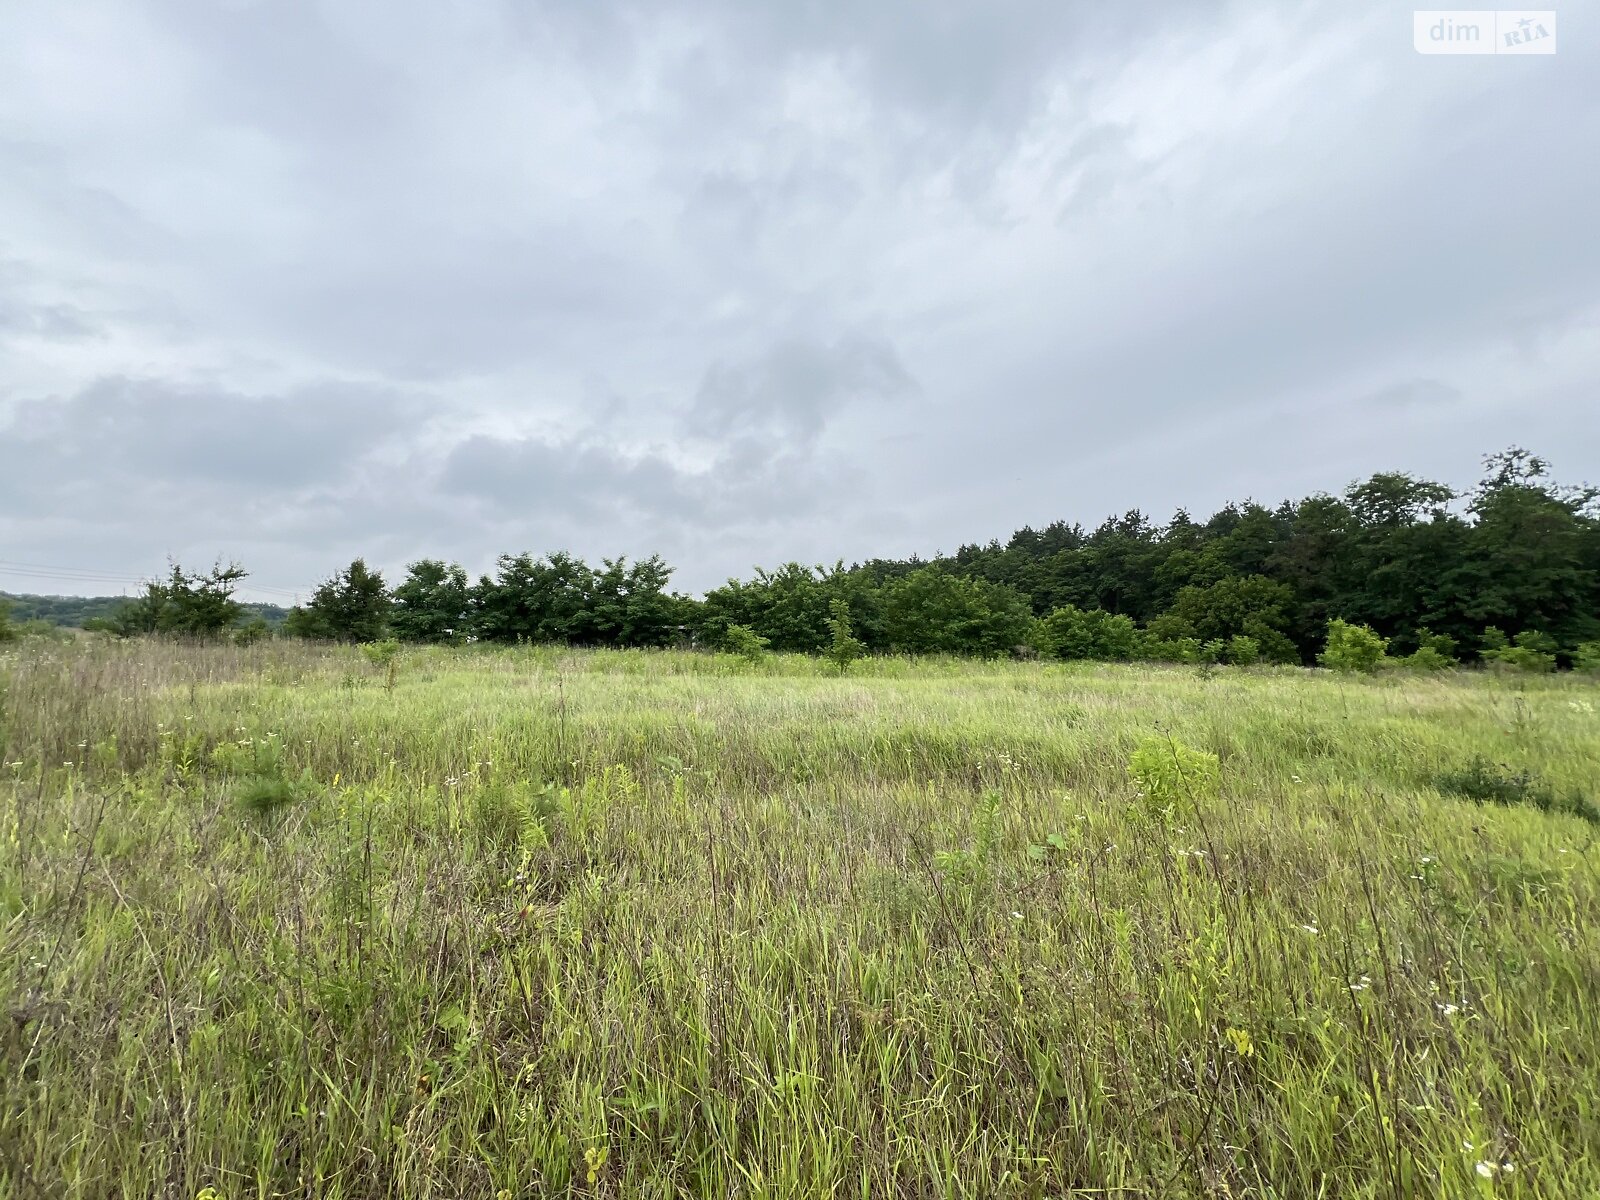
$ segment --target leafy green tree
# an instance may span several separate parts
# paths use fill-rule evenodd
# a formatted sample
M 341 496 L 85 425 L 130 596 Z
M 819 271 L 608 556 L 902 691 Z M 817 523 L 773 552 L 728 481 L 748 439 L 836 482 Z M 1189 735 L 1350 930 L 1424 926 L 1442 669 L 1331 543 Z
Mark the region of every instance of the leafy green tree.
M 586 604 L 587 617 L 581 627 L 582 638 L 589 644 L 623 647 L 658 647 L 668 645 L 677 636 L 682 600 L 666 591 L 673 570 L 657 555 L 630 564 L 623 558 L 602 560 L 602 569 L 591 573 Z
M 1041 651 L 1050 656 L 1064 659 L 1127 660 L 1135 657 L 1136 627 L 1132 619 L 1122 614 L 1112 614 L 1100 609 L 1084 610 L 1072 605 L 1067 605 L 1053 611 L 1040 621 L 1037 636 Z
M 382 574 L 368 568 L 363 559 L 357 558 L 352 563 L 319 586 L 305 606 L 292 609 L 284 630 L 292 636 L 347 642 L 373 642 L 383 640 L 387 634 L 391 601 Z
M 1600 640 L 1582 643 L 1576 647 L 1573 656 L 1573 665 L 1576 670 L 1587 672 L 1600 672 Z
M 164 579 L 147 581 L 142 596 L 122 602 L 104 621 L 104 629 L 122 637 L 151 634 L 207 640 L 221 638 L 237 625 L 246 608 L 233 597 L 238 585 L 248 574 L 236 564 L 223 565 L 219 562 L 204 574 L 187 572 L 175 561 Z
M 1319 656 L 1319 662 L 1327 668 L 1348 673 L 1370 673 L 1376 670 L 1385 658 L 1386 640 L 1368 626 L 1335 619 L 1329 622 L 1326 646 Z
M 848 604 L 853 633 L 869 651 L 887 649 L 882 607 L 882 581 L 873 566 L 847 571 L 841 562 L 830 568 L 790 562 L 773 571 L 758 568 L 750 581 L 732 580 L 708 592 L 696 615 L 696 631 L 704 641 L 718 645 L 727 626 L 740 623 L 767 637 L 775 650 L 821 654 L 831 642 L 829 622 L 835 598 Z
M 406 642 L 443 644 L 462 641 L 467 635 L 471 608 L 471 590 L 466 572 L 460 565 L 433 559 L 423 559 L 408 565 L 406 578 L 392 590 L 389 628 L 397 639 Z
M 1565 646 L 1600 637 L 1600 525 L 1593 516 L 1594 490 L 1561 488 L 1547 482 L 1548 463 L 1515 447 L 1486 461 L 1486 476 L 1471 500 L 1470 509 L 1476 521 L 1468 551 L 1454 569 L 1468 598 L 1469 614 L 1480 624 L 1547 632 Z
M 1203 641 L 1224 640 L 1241 635 L 1253 639 L 1257 644 L 1259 654 L 1271 661 L 1288 662 L 1298 661 L 1298 650 L 1287 635 L 1295 596 L 1286 584 L 1258 575 L 1248 577 L 1228 576 L 1204 587 L 1190 585 L 1180 590 L 1166 616 L 1173 618 L 1175 623 L 1172 632 L 1163 631 L 1165 636 L 1197 636 Z M 1186 632 L 1177 632 L 1177 621 Z
M 627 647 L 659 647 L 675 641 L 695 605 L 667 590 L 673 570 L 657 555 L 630 563 L 626 558 L 604 559 L 598 571 L 570 553 L 556 552 L 540 559 L 527 554 L 500 556 L 495 578 L 482 577 L 472 593 L 473 621 L 477 636 L 494 642 L 528 642 Z
M 495 578 L 482 577 L 474 591 L 475 624 L 479 638 L 493 642 L 585 643 L 593 630 L 589 603 L 595 573 L 583 561 L 565 552 L 555 552 L 541 559 L 525 554 L 500 556 Z
M 1031 643 L 1035 621 L 1025 600 L 1010 587 L 966 579 L 932 566 L 922 568 L 890 584 L 885 590 L 884 611 L 886 632 L 891 648 L 902 652 L 961 654 L 996 657 Z
M 864 649 L 862 642 L 853 636 L 848 602 L 836 597 L 830 603 L 830 615 L 827 619 L 831 640 L 824 654 L 838 669 L 841 676 L 845 674 L 852 663 L 862 656 Z

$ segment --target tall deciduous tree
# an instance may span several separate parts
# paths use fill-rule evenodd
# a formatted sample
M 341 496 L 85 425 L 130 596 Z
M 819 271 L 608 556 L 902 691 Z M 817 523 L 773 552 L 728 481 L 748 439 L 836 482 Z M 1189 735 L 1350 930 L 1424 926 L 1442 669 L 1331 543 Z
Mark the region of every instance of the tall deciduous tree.
M 448 643 L 464 640 L 468 632 L 471 604 L 471 590 L 465 570 L 460 565 L 432 559 L 425 559 L 409 564 L 406 579 L 393 589 L 389 619 L 392 633 L 403 642 Z
M 284 629 L 292 635 L 318 639 L 352 642 L 373 642 L 387 637 L 390 600 L 381 572 L 372 570 L 358 557 L 351 564 L 318 587 L 306 605 L 292 609 Z

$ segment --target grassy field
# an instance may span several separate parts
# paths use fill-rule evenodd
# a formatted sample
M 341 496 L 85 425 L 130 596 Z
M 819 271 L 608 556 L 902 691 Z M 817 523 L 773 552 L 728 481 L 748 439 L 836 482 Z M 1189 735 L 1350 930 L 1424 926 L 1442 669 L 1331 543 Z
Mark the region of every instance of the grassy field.
M 82 642 L 0 655 L 0 1196 L 415 1197 L 1600 1196 L 1600 885 L 1594 824 L 1569 811 L 1600 795 L 1600 686 L 1574 678 L 1336 677 L 1322 672 L 874 661 L 840 679 L 814 660 L 552 650 L 409 652 L 392 687 L 355 652 L 273 643 L 247 649 Z

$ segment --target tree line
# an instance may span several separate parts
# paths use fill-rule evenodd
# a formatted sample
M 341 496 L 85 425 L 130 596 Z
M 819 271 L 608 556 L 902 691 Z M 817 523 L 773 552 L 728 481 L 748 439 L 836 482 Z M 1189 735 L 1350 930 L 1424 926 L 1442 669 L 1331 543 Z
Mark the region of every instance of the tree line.
M 757 651 L 831 652 L 843 637 L 867 653 L 1025 654 L 1068 659 L 1311 663 L 1369 636 L 1382 658 L 1427 667 L 1481 659 L 1537 669 L 1585 664 L 1600 650 L 1600 491 L 1553 483 L 1547 462 L 1518 448 L 1486 458 L 1482 481 L 1467 493 L 1404 473 L 1379 473 L 1344 490 L 1271 507 L 1232 503 L 1202 522 L 1181 510 L 1162 524 L 1135 510 L 1090 529 L 1061 522 L 936 557 L 818 566 L 790 563 L 691 597 L 669 591 L 671 568 L 658 557 L 589 564 L 569 553 L 502 555 L 494 571 L 473 581 L 461 565 L 434 559 L 416 561 L 393 586 L 359 558 L 327 580 L 283 621 L 285 635 L 348 642 L 558 642 L 585 646 L 652 647 L 683 644 Z M 114 632 L 260 637 L 272 631 L 230 598 L 244 571 L 220 564 L 207 574 L 187 573 L 177 566 L 103 623 Z
M 127 601 L 122 596 L 73 596 L 26 594 L 0 592 L 0 607 L 9 608 L 11 621 L 17 625 L 41 624 L 63 629 L 86 627 L 86 623 L 109 621 Z M 259 616 L 272 628 L 281 626 L 288 613 L 287 608 L 267 603 L 246 602 L 242 606 L 244 620 Z

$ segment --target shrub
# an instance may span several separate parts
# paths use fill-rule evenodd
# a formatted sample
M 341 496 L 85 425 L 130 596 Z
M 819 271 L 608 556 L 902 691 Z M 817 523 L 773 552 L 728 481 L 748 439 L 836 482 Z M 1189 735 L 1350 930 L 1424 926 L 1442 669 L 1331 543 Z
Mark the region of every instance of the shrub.
M 1418 631 L 1419 647 L 1413 653 L 1397 660 L 1399 664 L 1409 670 L 1432 671 L 1444 670 L 1457 666 L 1455 639 L 1445 635 L 1432 633 L 1424 627 Z
M 1576 670 L 1590 672 L 1600 672 L 1600 641 L 1590 641 L 1579 644 L 1575 649 L 1573 657 L 1573 665 Z
M 1132 649 L 1132 656 L 1141 661 L 1187 664 L 1199 664 L 1204 657 L 1204 644 L 1196 637 L 1163 638 L 1153 635 L 1150 629 L 1138 631 Z
M 1387 641 L 1366 625 L 1349 623 L 1339 619 L 1329 621 L 1326 647 L 1317 659 L 1323 666 L 1337 671 L 1369 673 L 1376 671 L 1384 659 Z
M 233 638 L 236 644 L 243 646 L 255 644 L 270 637 L 272 630 L 264 618 L 257 616 L 234 631 Z
M 1129 760 L 1128 771 L 1138 787 L 1143 806 L 1154 814 L 1168 814 L 1216 796 L 1220 788 L 1220 760 L 1216 754 L 1194 749 L 1172 737 L 1150 737 L 1141 742 Z
M 1438 774 L 1434 783 L 1441 792 L 1469 799 L 1479 804 L 1492 803 L 1506 806 L 1525 805 L 1546 812 L 1572 815 L 1591 823 L 1600 823 L 1600 810 L 1579 792 L 1558 793 L 1533 770 L 1514 771 L 1478 755 L 1466 767 Z
M 770 644 L 768 639 L 756 633 L 748 627 L 743 625 L 734 624 L 728 626 L 724 634 L 724 647 L 754 666 L 763 660 Z
M 824 651 L 825 657 L 837 667 L 841 675 L 845 674 L 851 664 L 864 653 L 863 643 L 853 636 L 848 603 L 839 597 L 830 600 L 830 615 L 826 620 L 832 641 Z
M 252 776 L 241 782 L 236 791 L 236 798 L 243 808 L 260 817 L 268 817 L 287 807 L 299 798 L 299 790 L 294 782 L 279 775 Z
M 1455 667 L 1459 664 L 1453 659 L 1430 647 L 1424 646 L 1411 654 L 1396 660 L 1398 664 L 1410 670 L 1429 671 L 1447 670 Z
M 1087 659 L 1124 661 L 1134 657 L 1138 631 L 1131 618 L 1121 614 L 1112 614 L 1101 609 L 1082 610 L 1071 604 L 1053 611 L 1040 622 L 1038 633 L 1041 651 L 1050 656 L 1063 659 Z
M 399 664 L 400 643 L 393 639 L 363 643 L 360 648 L 363 655 L 373 666 L 385 672 L 385 687 L 392 692 L 396 684 Z
M 1527 630 L 1518 633 L 1511 644 L 1507 644 L 1504 634 L 1493 626 L 1484 631 L 1482 657 L 1486 663 L 1505 669 L 1547 674 L 1555 669 L 1557 644 L 1553 638 L 1537 631 Z
M 1223 650 L 1223 659 L 1230 664 L 1237 666 L 1246 666 L 1255 664 L 1260 659 L 1260 645 L 1257 639 L 1240 633 L 1229 638 Z
M 883 613 L 886 641 L 893 650 L 917 654 L 957 654 L 992 657 L 1010 654 L 1016 646 L 1032 642 L 1037 623 L 1026 600 L 1013 588 L 955 575 L 937 567 L 926 566 L 898 579 L 885 588 Z

